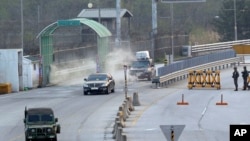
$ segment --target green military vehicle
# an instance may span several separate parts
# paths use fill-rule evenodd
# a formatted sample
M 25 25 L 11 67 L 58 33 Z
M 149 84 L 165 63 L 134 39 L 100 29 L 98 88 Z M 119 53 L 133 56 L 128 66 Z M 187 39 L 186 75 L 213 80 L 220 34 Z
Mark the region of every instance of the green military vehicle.
M 57 141 L 57 134 L 60 133 L 60 126 L 61 125 L 57 124 L 58 120 L 58 118 L 55 118 L 54 115 L 53 110 L 50 108 L 31 108 L 27 109 L 25 106 L 25 110 L 24 112 L 25 116 L 24 120 L 25 128 L 25 137 L 26 141 L 32 141 L 40 139 L 50 141 Z

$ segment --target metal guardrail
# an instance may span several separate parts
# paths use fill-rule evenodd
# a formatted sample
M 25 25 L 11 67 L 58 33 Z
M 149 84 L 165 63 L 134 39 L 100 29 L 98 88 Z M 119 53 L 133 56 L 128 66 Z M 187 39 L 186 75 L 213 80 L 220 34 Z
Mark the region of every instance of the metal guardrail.
M 171 81 L 177 79 L 181 79 L 187 77 L 189 71 L 198 70 L 211 70 L 216 69 L 214 70 L 221 69 L 222 66 L 224 68 L 226 64 L 227 67 L 232 65 L 233 64 L 239 64 L 239 62 L 242 62 L 242 57 L 233 57 L 235 58 L 231 58 L 223 60 L 213 62 L 205 64 L 192 67 L 188 68 L 178 71 L 173 72 L 163 76 L 157 77 L 152 80 L 152 83 L 155 83 L 157 87 L 157 84 L 161 85 L 169 83 L 169 81 Z
M 178 61 L 163 67 L 158 68 L 158 76 L 163 76 L 173 72 L 181 70 L 192 67 L 200 65 L 205 64 L 216 61 L 227 59 L 231 58 L 236 57 L 235 51 L 231 49 L 229 50 L 223 51 L 205 55 L 200 56 L 186 59 L 181 61 Z
M 215 51 L 228 49 L 232 49 L 233 44 L 234 45 L 241 44 L 250 44 L 250 39 L 246 40 L 240 40 L 227 42 L 223 42 L 210 44 L 196 45 L 191 47 L 191 52 L 194 53 L 198 53 L 210 51 Z

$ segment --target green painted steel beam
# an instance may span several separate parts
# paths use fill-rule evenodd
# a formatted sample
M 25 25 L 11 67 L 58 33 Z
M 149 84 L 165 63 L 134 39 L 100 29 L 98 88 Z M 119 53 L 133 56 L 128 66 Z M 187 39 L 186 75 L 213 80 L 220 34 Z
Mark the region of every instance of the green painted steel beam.
M 42 59 L 42 85 L 44 86 L 49 83 L 50 66 L 53 62 L 53 56 L 54 50 L 52 34 L 54 33 L 56 29 L 60 27 L 71 26 L 80 26 L 81 24 L 86 25 L 92 29 L 98 34 L 97 41 L 98 50 L 97 48 L 98 55 L 100 62 L 101 70 L 103 70 L 105 66 L 106 55 L 108 54 L 109 50 L 108 41 L 108 37 L 112 35 L 111 33 L 106 27 L 99 23 L 95 21 L 83 18 L 78 18 L 76 19 L 62 20 L 58 20 L 58 21 L 51 24 L 46 27 L 38 34 L 37 38 L 40 38 L 40 48 L 41 52 L 40 52 Z

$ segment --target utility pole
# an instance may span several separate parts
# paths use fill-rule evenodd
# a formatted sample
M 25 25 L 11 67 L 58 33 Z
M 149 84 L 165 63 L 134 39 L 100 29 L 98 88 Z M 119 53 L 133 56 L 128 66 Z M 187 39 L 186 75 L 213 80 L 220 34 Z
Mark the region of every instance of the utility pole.
M 237 36 L 237 25 L 236 12 L 236 0 L 234 0 L 234 28 L 235 36 L 235 40 L 236 42 L 238 37 Z
M 154 58 L 155 54 L 155 36 L 156 36 L 158 31 L 157 30 L 158 26 L 157 28 L 157 1 L 159 0 L 152 0 L 152 32 L 151 30 L 152 45 L 151 44 L 152 48 L 151 51 L 152 49 L 151 55 L 153 60 L 155 60 L 155 56 Z
M 21 6 L 21 12 L 20 10 L 21 14 L 21 49 L 25 48 L 24 47 L 24 40 L 23 42 L 24 39 L 23 38 L 24 34 L 23 36 L 24 32 L 24 28 L 23 17 L 23 0 L 20 1 L 21 3 L 20 2 Z
M 128 88 L 127 85 L 127 72 L 128 66 L 126 65 L 124 65 L 124 72 L 125 84 L 124 88 L 125 94 L 125 100 L 127 97 Z
M 120 4 L 120 0 L 116 0 L 116 29 L 117 33 L 115 42 L 116 42 L 116 47 L 120 47 L 121 35 L 121 26 L 120 11 L 121 9 Z
M 186 3 L 201 2 L 206 2 L 206 0 L 161 0 L 162 3 L 168 3 L 170 4 L 171 20 L 171 42 L 172 56 L 170 60 L 170 62 L 171 64 L 174 60 L 174 39 L 173 34 L 174 30 L 173 32 L 174 24 L 174 16 L 173 3 Z
M 173 35 L 174 23 L 173 25 L 174 21 L 174 17 L 173 8 L 173 3 L 170 3 L 171 18 L 171 43 L 172 55 L 170 63 L 171 61 L 171 63 L 174 62 L 174 39 Z
M 100 0 L 98 0 L 98 22 L 101 23 L 101 13 L 100 4 Z

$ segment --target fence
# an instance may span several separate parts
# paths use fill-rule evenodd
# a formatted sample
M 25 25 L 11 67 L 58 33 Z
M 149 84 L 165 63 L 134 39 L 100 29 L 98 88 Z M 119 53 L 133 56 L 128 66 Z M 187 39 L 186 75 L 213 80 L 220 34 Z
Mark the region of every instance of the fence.
M 169 74 L 173 72 L 181 70 L 195 66 L 212 62 L 220 60 L 222 60 L 234 57 L 236 56 L 234 51 L 232 50 L 226 50 L 228 51 L 219 52 L 212 54 L 210 54 L 202 56 L 192 58 L 185 60 L 170 64 L 166 66 L 158 68 L 158 76 L 161 76 Z
M 174 72 L 163 76 L 153 78 L 152 81 L 152 83 L 155 83 L 157 88 L 158 83 L 160 85 L 166 85 L 170 83 L 175 82 L 177 80 L 181 80 L 186 78 L 189 71 L 196 70 L 214 70 L 227 68 L 231 66 L 234 66 L 242 62 L 242 58 L 240 57 L 234 57 L 232 58 L 226 59 L 213 62 L 192 67 L 177 71 Z
M 192 51 L 191 49 L 192 55 L 198 55 L 214 52 L 220 50 L 232 49 L 233 44 L 234 45 L 245 44 L 250 44 L 250 39 L 246 40 L 240 40 L 236 41 L 224 42 L 209 44 L 198 45 L 192 46 Z

